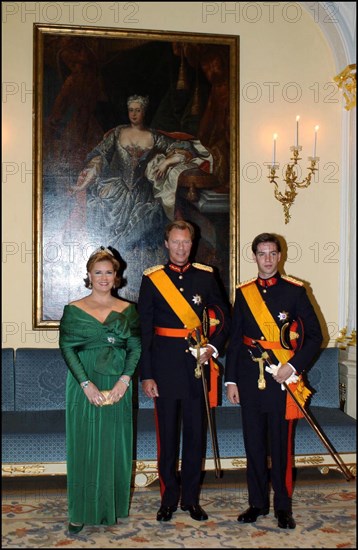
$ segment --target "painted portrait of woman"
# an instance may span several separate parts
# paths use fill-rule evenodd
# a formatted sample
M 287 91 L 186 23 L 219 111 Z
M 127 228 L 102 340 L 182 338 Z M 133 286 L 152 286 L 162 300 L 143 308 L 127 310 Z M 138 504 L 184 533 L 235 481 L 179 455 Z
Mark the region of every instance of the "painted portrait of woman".
M 87 190 L 87 224 L 89 228 L 102 236 L 102 240 L 117 249 L 125 259 L 127 266 L 126 272 L 127 286 L 121 292 L 127 299 L 137 301 L 141 276 L 145 268 L 167 261 L 163 247 L 163 238 L 165 225 L 181 216 L 176 210 L 176 194 L 179 176 L 184 171 L 201 165 L 212 166 L 212 157 L 197 139 L 179 139 L 147 127 L 145 123 L 145 115 L 149 101 L 148 97 L 133 94 L 127 101 L 129 124 L 120 125 L 106 133 L 102 141 L 90 152 L 86 166 L 81 172 L 72 193 Z
M 40 302 L 44 311 L 36 313 L 44 323 L 59 319 L 64 304 L 81 293 L 79 267 L 90 252 L 103 242 L 119 251 L 126 268 L 124 275 L 125 285 L 117 293 L 122 297 L 136 303 L 142 274 L 145 268 L 166 262 L 166 251 L 163 245 L 164 228 L 168 222 L 177 219 L 187 219 L 195 225 L 200 237 L 195 259 L 217 268 L 228 292 L 230 285 L 229 261 L 230 199 L 232 185 L 230 141 L 234 131 L 233 121 L 230 117 L 230 65 L 231 45 L 195 39 L 179 40 L 176 35 L 165 40 L 155 40 L 148 34 L 105 39 L 99 34 L 82 36 L 80 31 L 69 36 L 44 34 L 42 151 L 43 159 L 41 216 L 42 242 Z

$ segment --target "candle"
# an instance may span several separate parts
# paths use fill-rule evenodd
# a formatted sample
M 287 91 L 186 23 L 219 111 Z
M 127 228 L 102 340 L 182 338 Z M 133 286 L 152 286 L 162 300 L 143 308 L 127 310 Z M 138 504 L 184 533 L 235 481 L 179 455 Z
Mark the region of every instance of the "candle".
M 273 134 L 273 151 L 272 162 L 272 166 L 274 166 L 276 161 L 276 146 L 277 134 Z
M 318 124 L 317 126 L 315 126 L 314 142 L 313 153 L 313 158 L 317 157 L 316 156 L 317 140 L 317 133 L 319 128 Z
M 298 143 L 299 127 L 299 122 L 300 116 L 296 116 L 296 140 L 295 142 L 296 148 L 298 147 Z

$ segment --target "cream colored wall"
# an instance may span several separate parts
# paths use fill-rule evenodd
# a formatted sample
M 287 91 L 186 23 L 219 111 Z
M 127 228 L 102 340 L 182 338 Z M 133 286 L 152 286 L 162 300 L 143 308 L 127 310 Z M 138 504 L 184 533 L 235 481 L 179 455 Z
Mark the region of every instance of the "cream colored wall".
M 240 238 L 237 244 L 240 280 L 251 278 L 256 272 L 248 247 L 256 234 L 267 230 L 282 235 L 288 242 L 288 260 L 285 266 L 285 272 L 309 282 L 327 327 L 327 338 L 332 343 L 338 332 L 338 314 L 340 178 L 341 98 L 332 82 L 335 71 L 333 58 L 322 33 L 312 17 L 297 4 L 277 3 L 236 3 L 195 2 L 83 3 L 20 3 L 4 2 L 2 31 L 3 53 L 3 333 L 3 347 L 57 347 L 58 330 L 32 331 L 33 294 L 32 289 L 32 96 L 33 22 L 45 23 L 223 34 L 231 34 L 240 36 L 240 122 Z M 292 220 L 285 226 L 282 206 L 274 199 L 273 186 L 268 182 L 265 163 L 271 161 L 273 133 L 278 132 L 277 159 L 282 164 L 289 160 L 289 147 L 293 145 L 296 115 L 300 115 L 300 142 L 303 146 L 302 163 L 306 174 L 307 156 L 312 155 L 313 127 L 319 124 L 317 153 L 320 157 L 319 181 L 300 191 L 291 210 Z

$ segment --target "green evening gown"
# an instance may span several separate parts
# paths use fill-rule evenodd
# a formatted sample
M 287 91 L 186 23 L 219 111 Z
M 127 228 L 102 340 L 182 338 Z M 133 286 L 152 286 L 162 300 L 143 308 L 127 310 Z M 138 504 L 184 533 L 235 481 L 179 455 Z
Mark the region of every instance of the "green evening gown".
M 89 379 L 101 390 L 110 390 L 122 375 L 133 376 L 141 353 L 139 327 L 139 318 L 134 305 L 130 304 L 121 314 L 113 310 L 102 323 L 89 314 L 73 305 L 66 305 L 60 325 L 60 335 L 59 344 L 68 367 L 66 390 L 66 432 L 68 515 L 71 522 L 93 525 L 115 525 L 117 518 L 127 517 L 129 512 L 130 486 L 132 470 L 133 444 L 132 401 L 132 382 L 121 400 L 117 404 L 98 407 L 91 405 L 79 383 Z

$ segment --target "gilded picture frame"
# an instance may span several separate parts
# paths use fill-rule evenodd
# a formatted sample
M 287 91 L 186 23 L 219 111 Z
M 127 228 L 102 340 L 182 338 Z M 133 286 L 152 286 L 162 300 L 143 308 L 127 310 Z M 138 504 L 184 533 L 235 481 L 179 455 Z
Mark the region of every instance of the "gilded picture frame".
M 86 167 L 92 150 L 119 127 L 128 124 L 128 99 L 134 96 L 147 98 L 146 119 L 147 127 L 184 148 L 194 145 L 196 154 L 183 158 L 171 187 L 171 206 L 167 211 L 159 191 L 155 207 L 162 206 L 168 219 L 187 219 L 193 223 L 200 235 L 196 249 L 196 261 L 214 266 L 232 302 L 238 276 L 239 208 L 239 36 L 177 32 L 34 24 L 34 69 L 33 142 L 34 204 L 33 213 L 34 263 L 33 270 L 34 292 L 33 329 L 58 329 L 64 305 L 89 293 L 83 284 L 88 256 L 101 245 L 114 247 L 120 254 L 127 268 L 123 274 L 123 285 L 118 295 L 135 302 L 143 269 L 163 260 L 153 252 L 153 243 L 158 236 L 150 222 L 152 204 L 136 211 L 136 220 L 144 222 L 145 230 L 141 236 L 138 227 L 129 231 L 132 217 L 121 223 L 130 210 L 118 195 L 117 183 L 134 189 L 138 179 L 123 176 L 122 167 L 106 181 L 106 191 L 96 192 L 94 187 L 79 190 L 79 176 Z M 108 192 L 109 180 L 114 198 L 103 207 L 103 198 Z M 102 226 L 93 215 L 93 205 L 101 209 Z M 152 183 L 148 164 L 140 175 Z

